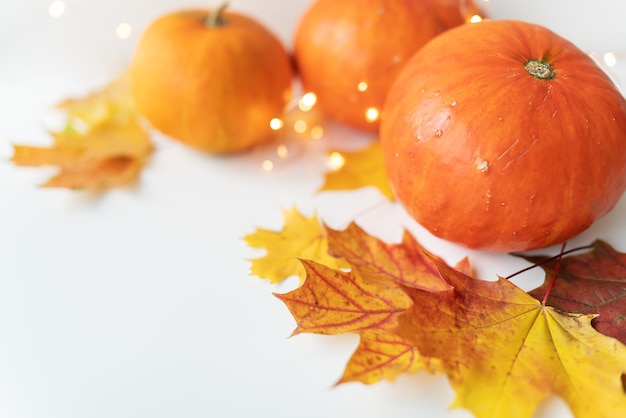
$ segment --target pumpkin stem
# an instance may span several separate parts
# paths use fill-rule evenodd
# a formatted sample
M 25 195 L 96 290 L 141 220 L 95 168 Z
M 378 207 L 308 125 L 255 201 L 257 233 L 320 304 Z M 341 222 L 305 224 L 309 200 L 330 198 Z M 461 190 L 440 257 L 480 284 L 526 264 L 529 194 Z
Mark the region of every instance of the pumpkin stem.
M 216 9 L 210 13 L 207 17 L 205 21 L 205 26 L 209 28 L 219 27 L 224 25 L 227 23 L 223 16 L 223 12 L 228 6 L 228 2 L 224 2 Z
M 543 60 L 530 59 L 532 60 L 526 61 L 525 68 L 531 76 L 541 80 L 550 80 L 554 78 L 556 74 L 552 69 L 549 63 Z

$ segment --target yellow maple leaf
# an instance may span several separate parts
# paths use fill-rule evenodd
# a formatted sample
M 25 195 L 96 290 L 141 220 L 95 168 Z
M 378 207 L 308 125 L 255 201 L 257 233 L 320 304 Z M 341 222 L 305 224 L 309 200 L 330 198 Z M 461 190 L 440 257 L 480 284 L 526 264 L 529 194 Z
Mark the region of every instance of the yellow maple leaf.
M 398 335 L 415 346 L 424 356 L 440 358 L 457 395 L 453 405 L 469 409 L 479 418 L 494 418 L 499 417 L 530 418 L 540 402 L 552 395 L 560 396 L 569 405 L 576 418 L 616 418 L 626 416 L 626 396 L 621 378 L 626 371 L 626 347 L 617 340 L 598 333 L 591 325 L 594 315 L 564 313 L 544 305 L 507 280 L 501 279 L 495 282 L 476 280 L 437 261 L 442 276 L 454 289 L 440 292 L 410 291 L 415 309 L 400 319 Z
M 147 161 L 153 149 L 147 130 L 143 128 L 131 98 L 128 76 L 125 74 L 103 88 L 82 98 L 63 101 L 58 106 L 67 112 L 65 129 L 58 132 L 50 132 L 54 143 L 49 147 L 14 145 L 14 152 L 11 161 L 17 165 L 33 167 L 37 166 L 52 165 L 59 167 L 59 173 L 43 184 L 44 187 L 60 187 L 74 189 L 101 189 L 133 182 Z
M 330 161 L 339 161 L 337 168 L 326 173 L 324 183 L 317 192 L 326 191 L 351 190 L 371 186 L 376 188 L 387 198 L 392 201 L 395 199 L 394 194 L 385 171 L 382 152 L 380 142 L 376 140 L 370 143 L 366 148 L 356 151 L 332 151 L 330 154 Z
M 304 258 L 320 262 L 332 268 L 342 268 L 347 267 L 346 262 L 340 258 L 334 257 L 328 254 L 328 243 L 326 230 L 322 226 L 316 214 L 308 218 L 301 214 L 295 207 L 289 210 L 283 210 L 284 225 L 282 231 L 276 231 L 259 228 L 254 232 L 246 235 L 243 240 L 252 248 L 266 249 L 266 255 L 251 260 L 251 274 L 267 279 L 274 284 L 292 276 L 298 276 L 302 282 L 305 277 L 305 270 L 297 258 Z
M 68 125 L 73 129 L 80 132 L 86 129 L 94 129 L 99 126 L 113 123 L 118 124 L 123 124 L 129 119 L 137 119 L 138 113 L 131 92 L 131 79 L 128 71 L 125 71 L 118 77 L 104 87 L 86 95 L 83 97 L 66 99 L 57 104 L 56 107 L 66 112 Z

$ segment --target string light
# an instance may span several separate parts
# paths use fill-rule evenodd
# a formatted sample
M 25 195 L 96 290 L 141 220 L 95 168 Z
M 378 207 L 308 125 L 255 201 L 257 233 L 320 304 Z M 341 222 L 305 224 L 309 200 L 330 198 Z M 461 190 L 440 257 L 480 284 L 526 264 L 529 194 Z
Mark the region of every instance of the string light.
M 285 144 L 281 144 L 277 146 L 276 151 L 277 156 L 283 159 L 285 159 L 289 157 L 289 152 L 288 148 Z
M 469 18 L 469 22 L 472 23 L 478 23 L 482 21 L 484 19 L 479 15 L 475 14 Z
M 367 121 L 369 122 L 373 122 L 377 120 L 379 116 L 379 111 L 378 109 L 374 107 L 369 107 L 371 108 L 366 109 L 365 116 Z
M 263 170 L 268 172 L 272 170 L 274 166 L 273 162 L 270 160 L 264 160 L 262 163 L 262 168 Z
M 308 124 L 305 120 L 299 119 L 301 120 L 296 120 L 293 126 L 294 131 L 297 133 L 302 134 L 306 132 L 308 128 Z
M 306 112 L 310 111 L 316 103 L 317 101 L 317 97 L 315 93 L 309 92 L 305 94 L 304 94 L 298 103 L 298 106 L 301 111 Z
M 119 24 L 116 28 L 115 32 L 118 38 L 121 39 L 125 39 L 129 38 L 132 33 L 132 29 L 131 25 L 125 22 Z
M 56 18 L 60 17 L 64 12 L 66 6 L 64 2 L 62 1 L 57 0 L 50 4 L 48 11 L 51 17 Z
M 310 140 L 318 140 L 322 138 L 324 134 L 324 129 L 321 124 L 322 118 L 320 113 L 314 108 L 317 102 L 317 97 L 313 92 L 308 92 L 290 103 L 279 117 L 272 118 L 269 122 L 269 127 L 275 133 L 269 149 L 273 149 L 272 155 L 263 157 L 261 167 L 266 173 L 276 169 L 278 165 L 293 158 Z
M 336 171 L 343 167 L 345 163 L 345 158 L 338 152 L 331 152 L 328 158 L 328 166 L 332 169 L 330 170 Z
M 284 125 L 284 123 L 282 119 L 278 118 L 273 118 L 270 122 L 270 128 L 275 131 L 280 130 Z
M 613 67 L 617 65 L 617 58 L 614 52 L 608 52 L 603 55 L 603 57 L 604 63 L 609 67 Z
M 365 92 L 368 88 L 368 83 L 361 81 L 362 82 L 358 83 L 357 88 L 360 92 Z
M 323 137 L 324 131 L 323 127 L 319 125 L 315 125 L 317 126 L 312 127 L 310 131 L 310 135 L 311 139 L 315 140 L 319 140 Z

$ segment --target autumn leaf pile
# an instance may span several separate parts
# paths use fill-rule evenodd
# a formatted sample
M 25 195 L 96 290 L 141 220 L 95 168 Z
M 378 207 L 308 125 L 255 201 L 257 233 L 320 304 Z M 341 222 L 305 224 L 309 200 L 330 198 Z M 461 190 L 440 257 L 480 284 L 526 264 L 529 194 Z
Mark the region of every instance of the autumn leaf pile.
M 383 379 L 392 380 L 400 374 L 421 371 L 446 374 L 457 395 L 453 406 L 469 409 L 478 417 L 531 417 L 540 402 L 555 394 L 565 400 L 576 417 L 622 417 L 626 409 L 626 397 L 623 380 L 626 375 L 625 317 L 626 313 L 626 255 L 617 252 L 605 243 L 597 241 L 591 252 L 567 257 L 526 257 L 529 261 L 541 264 L 547 273 L 545 285 L 528 294 L 504 277 L 491 282 L 474 278 L 468 260 L 463 260 L 453 268 L 425 249 L 407 232 L 398 244 L 388 244 L 369 234 L 354 223 L 341 232 L 322 225 L 316 216 L 305 218 L 295 209 L 284 211 L 285 223 L 283 231 L 259 230 L 244 237 L 250 246 L 268 250 L 264 256 L 251 260 L 253 274 L 278 282 L 288 276 L 290 271 L 272 271 L 263 267 L 269 264 L 283 265 L 287 256 L 298 258 L 305 273 L 305 280 L 298 289 L 277 296 L 287 307 L 296 321 L 295 333 L 339 334 L 354 333 L 360 335 L 360 341 L 338 383 L 357 382 L 371 384 Z M 295 266 L 290 275 L 301 274 Z

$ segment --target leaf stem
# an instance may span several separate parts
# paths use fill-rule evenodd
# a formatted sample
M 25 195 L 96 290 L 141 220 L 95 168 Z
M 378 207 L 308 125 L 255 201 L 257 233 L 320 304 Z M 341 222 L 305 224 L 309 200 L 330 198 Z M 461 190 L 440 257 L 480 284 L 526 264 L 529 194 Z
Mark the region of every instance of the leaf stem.
M 594 244 L 589 244 L 591 245 L 582 246 L 571 249 L 560 253 L 556 255 L 534 264 L 518 271 L 508 276 L 504 277 L 505 280 L 509 280 L 518 275 L 553 261 L 571 253 L 584 250 L 592 249 L 594 246 Z M 511 254 L 516 256 L 521 257 L 521 254 L 515 253 Z
M 566 242 L 562 244 L 561 250 L 558 255 L 556 260 L 556 264 L 550 279 L 550 282 L 547 289 L 543 299 L 541 303 L 545 307 L 547 300 L 555 282 L 558 272 L 560 268 L 562 257 L 564 253 Z

